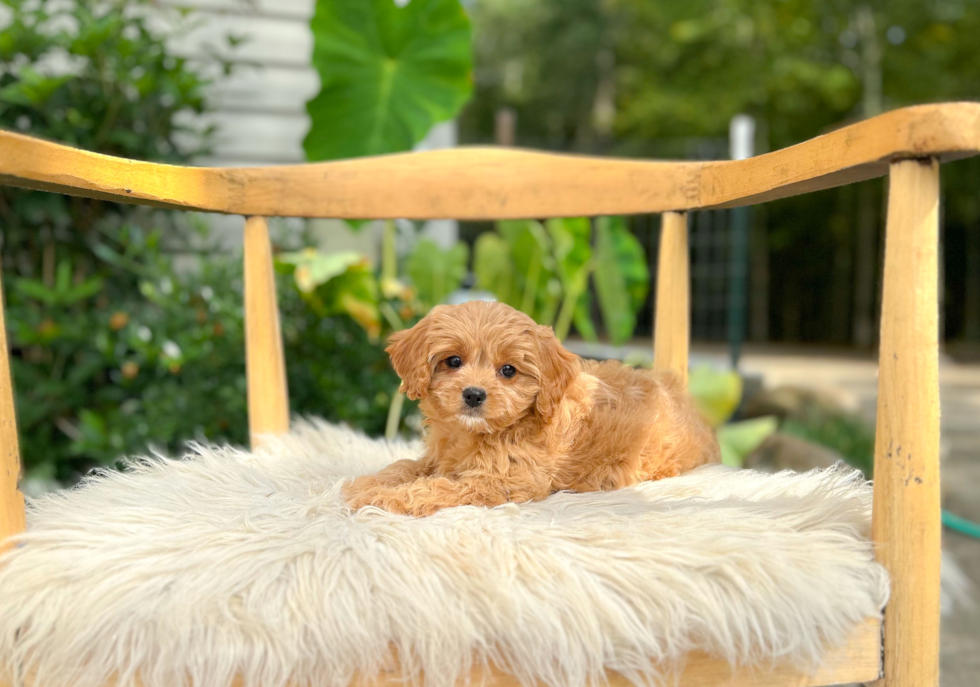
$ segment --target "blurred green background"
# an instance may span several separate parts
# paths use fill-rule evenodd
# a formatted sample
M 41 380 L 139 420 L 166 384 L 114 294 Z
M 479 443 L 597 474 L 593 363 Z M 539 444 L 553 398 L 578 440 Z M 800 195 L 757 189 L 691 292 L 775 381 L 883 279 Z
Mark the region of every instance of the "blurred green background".
M 308 29 L 318 87 L 307 103 L 303 147 L 310 161 L 410 150 L 439 122 L 455 120 L 459 143 L 497 143 L 568 152 L 651 158 L 725 158 L 731 117 L 745 113 L 755 118 L 755 153 L 765 153 L 898 106 L 980 96 L 980 0 L 937 1 L 703 0 L 414 0 L 405 7 L 390 0 L 309 0 L 297 15 Z M 92 467 L 155 448 L 175 452 L 190 439 L 244 443 L 247 437 L 240 254 L 217 241 L 211 219 L 3 187 L 0 193 L 0 249 L 22 450 L 29 478 L 68 483 Z M 342 421 L 376 435 L 418 432 L 417 410 L 401 400 L 382 345 L 387 333 L 413 324 L 433 305 L 481 291 L 522 309 L 572 341 L 604 342 L 626 358 L 625 343 L 648 346 L 657 219 L 646 216 L 460 224 L 460 242 L 444 247 L 386 224 L 377 253 L 319 248 L 303 226 L 281 227 L 274 235 L 292 411 Z M 204 14 L 175 2 L 140 1 L 5 0 L 0 6 L 0 127 L 134 159 L 187 164 L 208 159 L 222 133 L 212 97 L 230 79 L 248 80 L 263 60 L 229 59 L 249 47 L 250 35 L 232 30 L 253 12 L 284 20 L 260 0 L 218 2 L 228 15 Z M 875 346 L 885 186 L 881 180 L 767 204 L 751 213 L 746 332 L 755 343 L 808 344 L 870 352 Z M 750 418 L 725 430 L 731 462 L 739 463 L 773 430 L 820 443 L 868 469 L 872 434 L 864 422 L 840 408 L 811 400 L 755 413 L 745 410 L 746 385 L 736 373 L 702 371 L 693 390 L 716 422 Z M 980 343 L 980 196 L 980 162 L 962 161 L 943 168 L 944 339 L 966 356 Z M 202 22 L 225 16 L 209 49 L 186 56 L 179 40 Z M 730 248 L 722 239 L 716 264 L 695 259 L 694 302 L 710 285 L 700 270 L 722 269 Z M 695 337 L 723 342 L 724 333 L 695 321 Z

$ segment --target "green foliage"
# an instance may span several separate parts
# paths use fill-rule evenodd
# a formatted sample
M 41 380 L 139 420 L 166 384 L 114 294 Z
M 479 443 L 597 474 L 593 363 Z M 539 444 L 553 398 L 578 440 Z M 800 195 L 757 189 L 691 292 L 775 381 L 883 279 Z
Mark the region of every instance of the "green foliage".
M 588 288 L 590 276 L 594 276 L 600 306 L 607 332 L 614 343 L 620 344 L 632 335 L 637 311 L 643 304 L 649 284 L 649 276 L 642 248 L 621 218 L 602 217 L 596 220 L 598 241 L 595 250 L 591 245 L 591 222 L 586 218 L 551 219 L 543 224 L 534 220 L 514 220 L 497 222 L 496 231 L 483 233 L 476 241 L 473 266 L 477 286 L 494 294 L 496 298 L 526 313 L 540 323 L 553 326 L 559 338 L 565 339 L 573 322 L 582 336 L 590 341 L 597 338 L 591 319 L 591 294 Z
M 688 387 L 697 408 L 716 430 L 723 464 L 735 467 L 742 467 L 745 458 L 779 427 L 778 418 L 765 417 L 735 422 L 729 422 L 741 403 L 743 390 L 742 377 L 735 371 L 719 371 L 704 366 L 690 370 Z
M 283 274 L 292 275 L 297 289 L 314 313 L 322 317 L 348 315 L 363 328 L 372 341 L 377 341 L 385 330 L 390 332 L 402 329 L 445 300 L 448 295 L 459 288 L 466 273 L 468 250 L 464 244 L 458 244 L 445 251 L 430 240 L 420 240 L 404 261 L 405 276 L 412 286 L 407 286 L 397 275 L 397 265 L 383 266 L 379 274 L 366 256 L 358 253 L 325 253 L 309 247 L 299 252 L 283 253 L 276 256 L 277 269 Z M 385 253 L 394 263 L 394 234 L 385 232 Z
M 311 26 L 314 37 L 313 63 L 321 79 L 321 91 L 306 106 L 313 124 L 303 144 L 309 160 L 325 160 L 406 151 L 423 138 L 435 123 L 453 118 L 470 96 L 472 70 L 469 21 L 457 0 L 416 0 L 401 8 L 392 0 L 318 0 Z
M 164 15 L 156 8 L 154 22 L 147 18 L 148 0 L 91 3 L 67 0 L 7 0 L 8 22 L 0 32 L 0 126 L 94 151 L 136 159 L 179 163 L 207 150 L 211 129 L 187 124 L 190 116 L 206 112 L 205 90 L 211 81 L 201 75 L 201 66 L 194 66 L 167 50 L 167 41 L 187 28 L 187 21 L 178 15 Z M 145 226 L 166 224 L 176 239 L 180 228 L 166 217 L 90 199 L 72 198 L 5 187 L 0 190 L 0 215 L 2 219 L 4 276 L 24 278 L 23 289 L 54 288 L 58 263 L 71 265 L 73 286 L 99 278 L 110 292 L 135 288 L 131 276 L 117 271 L 117 266 L 99 260 L 92 250 L 102 242 L 102 225 L 137 218 Z
M 29 476 L 69 479 L 86 468 L 155 446 L 177 451 L 180 442 L 194 437 L 242 442 L 246 439 L 240 267 L 225 260 L 203 261 L 197 270 L 175 272 L 172 253 L 208 243 L 202 228 L 170 214 L 104 202 L 4 187 L 0 193 L 0 211 L 8 327 L 23 452 Z M 2 127 L 104 153 L 145 160 L 183 162 L 207 150 L 211 129 L 188 124 L 194 115 L 207 113 L 205 63 L 192 64 L 168 50 L 167 42 L 190 27 L 181 13 L 168 14 L 150 0 L 91 2 L 66 0 L 7 0 L 0 38 L 0 123 Z M 335 402 L 337 416 L 378 432 L 375 414 L 351 398 L 351 388 L 373 393 L 389 384 L 382 371 L 377 383 L 352 378 L 342 393 L 333 388 L 315 396 L 294 378 L 294 409 L 309 412 Z M 325 368 L 331 353 L 349 341 L 366 343 L 366 337 L 356 324 L 336 319 L 334 331 L 287 343 L 287 349 L 303 348 L 313 377 L 339 374 Z M 285 295 L 283 307 L 293 324 L 312 328 L 310 309 L 296 296 Z M 384 354 L 364 345 L 353 354 L 365 357 L 364 369 L 388 369 Z M 291 367 L 290 376 L 302 370 L 303 363 Z
M 711 425 L 716 427 L 727 421 L 737 410 L 743 394 L 743 380 L 736 370 L 721 371 L 708 367 L 695 367 L 689 371 L 688 388 L 698 409 Z
M 183 59 L 166 49 L 166 39 L 186 29 L 185 19 L 163 31 L 145 17 L 148 0 L 98 2 L 43 0 L 6 0 L 10 20 L 0 32 L 0 125 L 92 150 L 130 158 L 178 162 L 201 150 L 201 134 L 208 133 L 178 123 L 178 115 L 205 111 L 204 89 L 209 83 Z M 180 134 L 189 134 L 189 140 L 177 145 Z
M 730 419 L 738 409 L 742 399 L 743 381 L 736 371 L 719 371 L 704 367 L 691 369 L 689 380 L 689 390 L 698 409 L 717 430 L 723 461 L 726 465 L 741 466 L 746 456 L 753 451 L 771 434 L 776 430 L 826 447 L 841 455 L 849 464 L 862 470 L 867 477 L 872 477 L 874 442 L 874 430 L 858 417 L 809 401 L 780 421 L 774 417 L 763 417 L 731 423 Z
M 764 440 L 776 431 L 779 425 L 778 419 L 773 417 L 763 417 L 723 425 L 717 428 L 717 435 L 723 464 L 733 467 L 741 467 L 746 457 L 762 444 Z
M 799 412 L 787 417 L 780 428 L 781 432 L 828 447 L 840 455 L 851 465 L 859 469 L 870 479 L 873 475 L 874 451 L 874 429 L 860 418 L 825 408 L 813 403 L 806 403 Z
M 649 275 L 645 253 L 637 240 L 629 231 L 621 217 L 602 217 L 597 222 L 598 237 L 596 251 L 596 289 L 606 329 L 614 344 L 622 344 L 631 337 L 636 324 L 636 314 L 643 305 L 649 286 Z
M 469 260 L 469 250 L 465 243 L 457 243 L 448 249 L 444 249 L 431 240 L 423 239 L 417 243 L 412 253 L 407 257 L 405 271 L 416 291 L 418 299 L 423 309 L 427 310 L 445 301 L 448 295 L 459 288 L 467 273 L 467 267 Z
M 12 293 L 8 312 L 23 454 L 29 475 L 68 479 L 94 465 L 113 463 L 117 458 L 157 448 L 175 453 L 187 439 L 247 443 L 247 424 L 242 276 L 239 256 L 227 255 L 200 260 L 197 269 L 174 271 L 171 258 L 159 250 L 159 232 L 146 232 L 133 224 L 108 230 L 100 254 L 114 254 L 118 246 L 141 246 L 131 259 L 137 289 L 108 300 L 103 295 L 78 293 L 67 299 L 59 296 L 60 286 L 43 293 Z M 385 412 L 397 380 L 381 347 L 371 344 L 363 329 L 347 317 L 320 316 L 282 276 L 279 292 L 292 412 L 346 422 L 377 435 L 383 430 Z
M 479 141 L 491 140 L 495 110 L 502 105 L 514 108 L 517 113 L 519 139 L 539 147 L 586 151 L 601 151 L 611 131 L 603 111 L 615 93 L 616 37 L 620 30 L 617 15 L 609 10 L 617 3 L 600 0 L 478 0 L 474 5 L 474 49 L 479 70 L 474 101 L 463 114 L 463 129 L 474 133 L 479 131 Z
M 296 287 L 314 312 L 322 317 L 347 314 L 360 324 L 373 340 L 379 336 L 381 328 L 381 316 L 378 308 L 379 290 L 368 259 L 361 254 L 352 252 L 325 253 L 309 248 L 297 252 L 280 254 L 275 258 L 280 272 L 293 275 Z
M 762 153 L 799 143 L 837 127 L 897 107 L 927 102 L 976 99 L 980 73 L 980 0 L 870 2 L 866 0 L 692 0 L 685 2 L 637 0 L 474 0 L 473 16 L 477 77 L 474 99 L 461 116 L 460 139 L 481 144 L 494 140 L 495 115 L 502 106 L 515 110 L 518 146 L 653 158 L 725 157 L 731 116 L 746 112 L 757 120 L 755 152 Z M 752 299 L 754 322 L 765 319 L 770 340 L 852 343 L 863 330 L 875 330 L 874 306 L 856 294 L 871 293 L 879 281 L 884 202 L 882 181 L 876 181 L 764 204 L 752 211 L 753 236 L 768 237 L 768 253 L 753 247 L 752 267 L 768 276 L 768 298 Z M 946 289 L 944 326 L 947 338 L 980 336 L 972 276 L 978 207 L 975 189 L 980 159 L 944 165 L 944 269 Z

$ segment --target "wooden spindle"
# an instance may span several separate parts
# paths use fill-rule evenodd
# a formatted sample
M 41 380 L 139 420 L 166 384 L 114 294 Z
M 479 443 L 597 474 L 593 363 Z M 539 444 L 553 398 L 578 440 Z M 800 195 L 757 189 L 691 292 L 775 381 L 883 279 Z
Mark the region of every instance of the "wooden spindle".
M 256 449 L 262 435 L 285 434 L 289 429 L 289 406 L 284 354 L 280 329 L 272 251 L 267 221 L 264 217 L 248 217 L 245 223 L 244 250 L 245 324 L 248 405 L 251 446 Z
M 687 212 L 667 212 L 662 215 L 662 221 L 657 276 L 654 345 L 654 370 L 673 370 L 687 385 L 688 373 L 690 330 L 690 259 L 688 245 Z
M 0 541 L 25 530 L 25 509 L 23 496 L 18 489 L 18 483 L 20 471 L 20 457 L 14 400 L 13 385 L 9 360 L 9 353 L 6 336 L 2 285 L 0 285 Z
M 872 530 L 878 560 L 888 569 L 891 579 L 891 595 L 885 612 L 883 678 L 878 684 L 888 687 L 935 687 L 938 683 L 939 653 L 941 524 L 939 455 L 940 417 L 938 370 L 938 222 L 939 166 L 935 159 L 899 161 L 891 164 L 886 235 L 877 411 Z

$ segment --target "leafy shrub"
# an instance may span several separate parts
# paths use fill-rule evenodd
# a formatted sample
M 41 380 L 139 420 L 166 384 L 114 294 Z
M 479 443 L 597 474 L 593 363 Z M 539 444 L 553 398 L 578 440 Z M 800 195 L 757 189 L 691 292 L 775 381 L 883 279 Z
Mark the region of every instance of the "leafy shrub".
M 29 477 L 68 480 L 91 467 L 154 447 L 175 452 L 189 438 L 244 443 L 247 439 L 242 296 L 240 256 L 220 255 L 191 261 L 190 269 L 175 270 L 173 255 L 207 243 L 206 229 L 180 214 L 3 187 L 0 202 L 3 272 L 22 451 Z M 0 32 L 0 127 L 129 158 L 180 163 L 207 150 L 211 130 L 182 124 L 208 109 L 201 67 L 170 53 L 166 42 L 187 25 L 179 13 L 161 25 L 161 9 L 148 0 L 89 2 L 65 0 L 6 1 L 6 25 Z M 297 413 L 322 415 L 379 434 L 396 380 L 380 347 L 371 343 L 361 328 L 346 317 L 320 317 L 283 278 L 280 294 L 292 408 Z M 144 14 L 153 5 L 153 20 Z
M 649 274 L 643 249 L 621 217 L 600 217 L 595 220 L 596 240 L 592 247 L 592 222 L 587 218 L 550 219 L 543 223 L 531 220 L 504 221 L 496 223 L 496 231 L 483 233 L 476 242 L 473 267 L 478 286 L 494 294 L 498 299 L 528 314 L 540 323 L 553 326 L 560 340 L 566 337 L 573 321 L 580 335 L 589 341 L 598 338 L 592 319 L 592 297 L 588 279 L 593 276 L 600 309 L 607 333 L 614 344 L 621 344 L 631 337 L 636 324 L 636 314 L 643 305 L 649 286 Z
M 74 287 L 70 280 L 71 264 L 63 260 L 53 288 L 28 279 L 11 280 L 10 332 L 15 354 L 12 360 L 24 457 L 29 476 L 66 480 L 96 464 L 110 464 L 120 456 L 157 448 L 176 452 L 190 438 L 246 443 L 247 423 L 242 276 L 239 256 L 223 255 L 199 259 L 195 269 L 178 272 L 160 248 L 160 231 L 145 232 L 136 225 L 121 225 L 113 234 L 114 244 L 125 247 L 122 254 L 106 241 L 97 252 L 118 265 L 129 264 L 138 288 L 111 301 L 93 291 L 88 281 Z M 374 434 L 383 432 L 385 413 L 398 382 L 380 345 L 371 343 L 363 329 L 347 317 L 321 317 L 300 296 L 284 276 L 279 289 L 292 412 L 346 422 Z
M 0 126 L 94 151 L 136 159 L 181 163 L 206 150 L 211 130 L 181 123 L 206 111 L 205 89 L 210 83 L 196 67 L 169 52 L 165 42 L 184 28 L 179 14 L 160 28 L 145 15 L 149 0 L 93 2 L 79 0 L 7 0 L 9 22 L 0 33 Z M 0 215 L 3 219 L 3 273 L 39 279 L 50 288 L 57 262 L 69 258 L 74 270 L 73 279 L 86 279 L 107 265 L 97 265 L 91 253 L 99 238 L 98 223 L 108 216 L 133 217 L 134 209 L 96 200 L 5 188 L 0 193 Z

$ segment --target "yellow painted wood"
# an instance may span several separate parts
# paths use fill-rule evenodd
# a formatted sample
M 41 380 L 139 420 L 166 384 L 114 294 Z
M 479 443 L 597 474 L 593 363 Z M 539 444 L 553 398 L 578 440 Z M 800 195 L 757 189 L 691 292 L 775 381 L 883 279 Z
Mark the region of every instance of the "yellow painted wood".
M 252 448 L 258 447 L 261 435 L 285 434 L 289 429 L 289 407 L 285 363 L 280 329 L 272 251 L 267 222 L 264 217 L 249 217 L 245 223 L 244 262 L 246 356 L 249 421 Z
M 669 212 L 662 215 L 656 290 L 654 341 L 654 369 L 675 371 L 686 387 L 688 376 L 690 333 L 690 259 L 688 241 L 687 213 Z
M 12 378 L 9 363 L 9 353 L 6 336 L 2 283 L 0 285 L 0 541 L 25 529 L 25 512 L 23 496 L 18 489 L 18 482 L 20 470 L 20 459 Z
M 980 149 L 980 103 L 954 103 L 911 107 L 887 113 L 780 151 L 738 161 L 706 162 L 658 162 L 561 155 L 500 148 L 461 148 L 303 165 L 256 168 L 191 168 L 130 161 L 81 151 L 7 132 L 0 132 L 0 183 L 140 204 L 246 215 L 357 218 L 435 218 L 490 219 L 644 213 L 751 204 L 885 175 L 891 159 L 930 155 L 946 160 L 976 154 Z
M 940 541 L 941 527 L 939 449 L 940 416 L 938 370 L 938 228 L 939 166 L 935 159 L 902 161 L 892 164 L 890 172 L 881 328 L 872 529 L 879 561 L 889 570 L 892 588 L 884 623 L 884 679 L 880 684 L 886 687 L 935 687 L 938 683 L 940 600 Z

